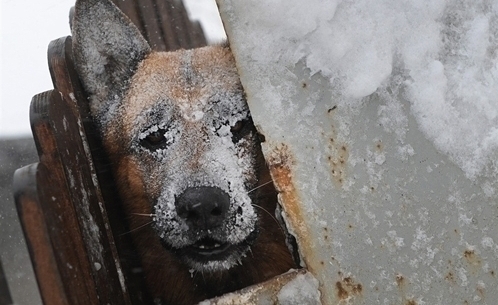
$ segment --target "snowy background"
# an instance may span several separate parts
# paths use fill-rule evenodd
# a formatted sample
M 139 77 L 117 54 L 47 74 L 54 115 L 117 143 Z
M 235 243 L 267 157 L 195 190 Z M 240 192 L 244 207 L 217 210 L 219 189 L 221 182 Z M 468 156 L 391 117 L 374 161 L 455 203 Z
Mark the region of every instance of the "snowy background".
M 68 14 L 70 7 L 74 5 L 75 0 L 46 0 L 42 1 L 30 0 L 2 0 L 0 4 L 1 18 L 0 35 L 1 39 L 0 114 L 0 138 L 23 136 L 27 136 L 31 134 L 29 122 L 29 105 L 34 95 L 53 88 L 51 81 L 46 57 L 49 42 L 60 37 L 70 35 Z M 205 32 L 210 42 L 219 42 L 225 37 L 214 0 L 184 0 L 191 19 L 201 20 Z

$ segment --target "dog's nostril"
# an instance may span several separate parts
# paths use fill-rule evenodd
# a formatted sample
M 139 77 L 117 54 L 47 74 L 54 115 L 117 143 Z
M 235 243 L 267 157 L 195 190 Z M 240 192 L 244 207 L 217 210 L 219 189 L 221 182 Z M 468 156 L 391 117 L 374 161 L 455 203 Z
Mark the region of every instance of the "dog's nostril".
M 219 208 L 218 207 L 214 208 L 211 212 L 211 215 L 215 216 L 219 216 L 222 215 L 222 210 Z
M 187 224 L 193 229 L 211 229 L 222 225 L 229 207 L 230 199 L 227 193 L 216 187 L 195 187 L 193 188 L 187 188 L 181 195 L 176 198 L 176 206 L 177 214 L 186 221 Z
M 191 219 L 198 219 L 199 217 L 199 216 L 196 212 L 190 211 L 186 216 L 186 218 Z

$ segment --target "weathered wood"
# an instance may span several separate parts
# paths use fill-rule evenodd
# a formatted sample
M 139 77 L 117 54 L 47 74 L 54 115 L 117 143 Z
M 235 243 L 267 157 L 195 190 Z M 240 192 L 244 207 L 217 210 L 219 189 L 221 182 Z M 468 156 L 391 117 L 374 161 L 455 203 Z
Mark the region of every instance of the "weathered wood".
M 34 178 L 22 179 L 21 172 L 15 177 L 16 199 L 18 209 L 31 252 L 38 281 L 45 304 L 131 304 L 122 275 L 119 259 L 107 219 L 90 152 L 77 99 L 85 101 L 78 79 L 70 61 L 70 38 L 63 38 L 51 43 L 49 50 L 49 66 L 54 84 L 56 89 L 34 97 L 31 108 L 31 123 L 40 159 L 35 171 L 31 170 L 31 174 Z M 44 221 L 47 235 L 36 235 L 37 229 Z M 55 266 L 50 268 L 46 267 L 46 261 L 55 261 Z M 28 189 L 35 190 L 30 192 L 31 196 L 24 196 Z
M 156 4 L 154 0 L 141 0 L 138 6 L 139 11 L 141 16 L 143 16 L 143 21 L 145 36 L 150 45 L 152 49 L 162 51 L 166 50 L 166 46 L 160 23 L 157 12 Z
M 34 272 L 37 278 L 42 300 L 44 304 L 69 305 L 65 289 L 63 277 L 63 273 L 59 272 L 59 268 L 57 262 L 57 256 L 62 253 L 55 253 L 51 239 L 52 237 L 40 199 L 38 195 L 37 182 L 38 170 L 41 165 L 39 162 L 20 169 L 15 172 L 14 187 L 17 207 L 25 237 L 32 260 Z M 75 265 L 76 269 L 80 267 Z
M 55 88 L 60 94 L 64 102 L 57 107 L 51 108 L 56 140 L 58 147 L 65 147 L 59 150 L 64 161 L 63 165 L 65 174 L 71 188 L 71 200 L 75 207 L 92 269 L 92 274 L 98 294 L 100 302 L 106 305 L 106 302 L 124 304 L 130 303 L 127 293 L 117 252 L 104 205 L 104 201 L 99 186 L 84 126 L 84 120 L 89 121 L 88 106 L 72 63 L 71 38 L 67 37 L 52 42 L 49 47 L 48 57 L 50 70 Z
M 182 1 L 178 0 L 112 0 L 130 19 L 137 27 L 150 44 L 153 50 L 160 51 L 173 51 L 179 49 L 190 49 L 207 45 L 205 37 L 199 22 L 191 22 Z
M 14 189 L 18 211 L 31 255 L 41 294 L 45 304 L 97 304 L 97 296 L 95 292 L 95 286 L 91 279 L 91 268 L 89 264 L 74 208 L 70 201 L 69 188 L 67 184 L 52 126 L 48 118 L 50 105 L 61 100 L 59 94 L 53 90 L 34 96 L 31 106 L 31 120 L 33 132 L 41 163 L 16 171 L 14 178 Z

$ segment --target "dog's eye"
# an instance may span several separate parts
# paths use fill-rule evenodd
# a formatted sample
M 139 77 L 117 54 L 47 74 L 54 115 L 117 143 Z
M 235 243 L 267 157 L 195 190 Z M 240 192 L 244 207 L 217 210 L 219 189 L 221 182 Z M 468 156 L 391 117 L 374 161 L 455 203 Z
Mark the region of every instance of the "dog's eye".
M 246 120 L 241 120 L 234 124 L 230 129 L 230 130 L 232 134 L 232 141 L 233 143 L 237 143 L 251 132 L 252 121 L 249 119 L 244 119 Z
M 245 123 L 246 122 L 242 120 L 237 122 L 236 121 L 235 125 L 230 128 L 230 130 L 232 133 L 236 133 L 241 131 L 243 128 Z
M 140 144 L 145 147 L 151 150 L 155 150 L 161 148 L 162 148 L 167 144 L 167 140 L 165 136 L 165 134 L 166 130 L 162 129 L 159 129 L 159 130 L 151 132 L 146 137 L 141 140 L 140 139 Z
M 164 131 L 162 130 L 158 131 L 153 132 L 146 137 L 146 141 L 150 143 L 151 144 L 156 145 L 164 141 L 165 141 Z

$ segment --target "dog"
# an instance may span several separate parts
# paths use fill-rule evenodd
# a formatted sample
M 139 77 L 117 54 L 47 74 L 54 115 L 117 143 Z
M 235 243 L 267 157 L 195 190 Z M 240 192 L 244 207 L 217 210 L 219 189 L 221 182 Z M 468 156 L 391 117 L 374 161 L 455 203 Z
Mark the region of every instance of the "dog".
M 73 50 L 75 66 L 89 99 L 91 113 L 101 137 L 105 151 L 111 161 L 113 172 L 125 212 L 130 220 L 128 224 L 140 258 L 149 292 L 155 300 L 167 304 L 191 304 L 267 280 L 296 266 L 287 246 L 284 233 L 272 214 L 276 210 L 277 199 L 275 190 L 261 151 L 258 133 L 252 121 L 232 55 L 227 44 L 172 52 L 153 52 L 138 30 L 114 4 L 106 0 L 77 0 L 75 7 L 73 25 Z

